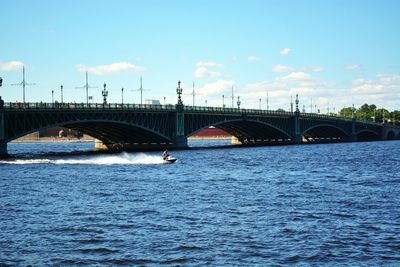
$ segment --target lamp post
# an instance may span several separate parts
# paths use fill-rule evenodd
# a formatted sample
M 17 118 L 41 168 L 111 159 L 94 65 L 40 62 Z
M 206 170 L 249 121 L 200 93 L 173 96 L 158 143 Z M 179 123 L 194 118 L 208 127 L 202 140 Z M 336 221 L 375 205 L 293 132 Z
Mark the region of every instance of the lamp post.
M 234 88 L 232 85 L 231 93 L 232 107 L 233 109 L 234 107 Z
M 164 99 L 164 105 L 166 105 L 166 97 L 162 98 Z
M 374 109 L 374 114 L 373 121 L 375 124 L 376 120 L 376 109 Z
M 123 92 L 124 94 L 124 88 L 121 88 L 121 98 L 122 96 L 121 102 L 123 106 L 124 103 L 124 97 Z
M 330 113 L 329 105 L 329 101 L 328 100 L 327 109 L 327 115 L 331 114 Z
M 224 99 L 224 95 L 222 95 L 222 108 L 225 108 Z
M 107 104 L 107 100 L 108 92 L 106 89 L 106 84 L 105 82 L 103 86 L 104 88 L 102 91 L 103 101 L 103 105 Z
M 54 90 L 50 91 L 52 92 L 52 104 L 54 104 Z
M 61 87 L 61 104 L 63 104 L 63 85 L 61 85 L 60 89 Z
M 296 112 L 299 113 L 300 112 L 299 107 L 299 101 L 298 94 L 296 94 L 296 98 L 295 102 L 296 108 Z
M 259 98 L 259 110 L 261 110 L 261 98 Z
M 238 109 L 240 109 L 241 101 L 240 100 L 240 96 L 238 96 L 237 100 L 238 98 L 237 103 Z
M 293 98 L 291 94 L 290 110 L 290 112 L 293 112 Z
M 178 82 L 178 88 L 177 86 L 176 91 L 178 95 L 178 105 L 183 105 L 182 98 L 181 100 L 181 95 L 183 90 L 180 85 L 181 83 L 180 79 Z

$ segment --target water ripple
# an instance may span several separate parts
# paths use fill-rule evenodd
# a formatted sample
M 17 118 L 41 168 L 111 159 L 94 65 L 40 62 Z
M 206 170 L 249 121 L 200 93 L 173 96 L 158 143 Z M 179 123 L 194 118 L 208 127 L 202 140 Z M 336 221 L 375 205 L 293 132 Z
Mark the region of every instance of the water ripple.
M 45 153 L 65 144 L 40 144 L 34 145 L 10 144 L 10 151 L 16 150 L 14 163 L 0 161 L 0 266 L 205 266 L 397 266 L 400 261 L 400 164 L 396 154 L 390 151 L 398 151 L 400 141 L 322 145 L 179 151 L 173 152 L 180 162 L 169 166 L 157 163 L 160 157 L 159 153 L 135 154 L 131 153 L 102 156 L 90 154 Z M 64 146 L 65 150 L 78 151 L 83 148 Z

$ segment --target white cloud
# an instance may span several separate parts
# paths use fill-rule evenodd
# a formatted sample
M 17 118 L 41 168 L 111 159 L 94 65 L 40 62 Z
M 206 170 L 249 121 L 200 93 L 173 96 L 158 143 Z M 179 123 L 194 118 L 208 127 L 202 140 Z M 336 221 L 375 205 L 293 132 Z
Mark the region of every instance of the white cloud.
M 362 84 L 352 89 L 353 94 L 354 93 L 367 94 L 382 94 L 384 89 L 384 87 L 382 84 L 372 83 L 364 83 L 366 84 Z
M 223 64 L 218 63 L 211 61 L 204 62 L 202 61 L 198 61 L 200 62 L 196 63 L 196 67 L 223 67 Z
M 282 65 L 280 64 L 279 64 L 272 68 L 272 71 L 278 73 L 282 73 L 291 72 L 293 69 L 291 67 Z
M 224 90 L 231 89 L 235 84 L 235 82 L 230 80 L 219 80 L 213 83 L 207 84 L 204 86 L 200 88 L 198 88 L 198 92 L 204 96 L 217 94 L 223 92 Z
M 301 72 L 292 72 L 286 76 L 277 78 L 277 79 L 281 81 L 294 82 L 307 82 L 312 81 L 314 80 L 310 74 L 303 72 L 299 71 Z
M 349 71 L 359 71 L 361 70 L 361 66 L 357 64 L 353 64 L 345 66 L 345 69 Z
M 380 82 L 384 85 L 392 86 L 396 86 L 396 89 L 400 89 L 398 88 L 400 85 L 400 75 L 381 74 L 380 74 L 378 75 L 377 75 Z
M 9 62 L 0 62 L 0 70 L 3 71 L 13 71 L 21 69 L 24 65 L 24 63 L 20 61 L 11 61 Z
M 312 71 L 318 73 L 326 71 L 325 70 L 325 68 L 321 67 L 314 67 L 313 66 Z
M 92 67 L 88 67 L 84 65 L 80 64 L 76 65 L 77 70 L 80 72 L 84 72 L 89 71 L 87 72 L 93 73 L 97 75 L 101 75 L 114 73 L 123 72 L 141 72 L 146 71 L 144 67 L 137 66 L 133 64 L 125 62 L 116 62 L 118 63 L 114 63 L 107 65 L 101 65 Z
M 197 78 L 202 78 L 209 77 L 213 78 L 222 76 L 223 75 L 219 72 L 210 71 L 205 67 L 199 67 L 195 70 L 194 75 Z
M 248 61 L 254 62 L 255 61 L 259 61 L 260 59 L 256 56 L 252 55 L 248 57 Z
M 300 108 L 304 105 L 309 106 L 310 99 L 313 98 L 315 102 L 318 106 L 323 105 L 327 105 L 327 99 L 330 99 L 333 104 L 335 96 L 341 94 L 342 90 L 332 89 L 335 84 L 319 80 L 311 75 L 312 74 L 302 71 L 293 71 L 280 77 L 277 77 L 269 81 L 265 81 L 254 83 L 250 83 L 245 86 L 245 91 L 241 93 L 241 98 L 243 95 L 243 101 L 244 107 L 249 103 L 252 108 L 257 107 L 259 103 L 255 101 L 261 98 L 263 108 L 266 108 L 266 97 L 267 91 L 269 98 L 269 107 L 272 109 L 282 108 L 286 110 L 290 109 L 291 96 L 294 102 L 296 94 L 298 94 L 300 102 Z M 347 97 L 348 93 L 344 96 Z
M 362 78 L 359 78 L 352 81 L 352 82 L 354 85 L 358 85 L 362 84 L 366 82 L 366 80 Z
M 283 48 L 280 52 L 280 54 L 284 55 L 288 55 L 291 51 L 291 49 L 289 48 Z
M 373 94 L 377 95 L 378 94 L 386 94 L 389 96 L 400 95 L 400 75 L 392 74 L 378 74 L 376 80 L 371 80 L 359 79 L 353 80 L 353 84 L 357 86 L 351 89 L 352 93 L 361 94 L 366 94 L 368 95 Z
M 215 71 L 210 71 L 209 68 L 218 68 L 223 67 L 223 64 L 218 63 L 213 61 L 200 61 L 196 63 L 196 69 L 194 73 L 194 76 L 197 78 L 204 78 L 209 77 L 213 78 L 222 76 L 223 75 L 219 72 Z

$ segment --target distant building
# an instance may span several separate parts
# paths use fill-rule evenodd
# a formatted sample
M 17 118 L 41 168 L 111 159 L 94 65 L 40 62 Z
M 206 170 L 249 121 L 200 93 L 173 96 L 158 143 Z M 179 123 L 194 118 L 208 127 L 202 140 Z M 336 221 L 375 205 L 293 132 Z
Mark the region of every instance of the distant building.
M 210 127 L 206 129 L 201 131 L 190 137 L 192 139 L 229 139 L 233 136 L 232 135 L 218 128 L 212 127 Z
M 146 101 L 145 99 L 145 104 L 150 105 L 160 105 L 160 101 L 158 100 L 147 99 Z
M 83 135 L 81 132 L 66 128 L 60 127 L 52 127 L 54 128 L 50 128 L 42 130 L 39 131 L 39 137 L 72 137 L 79 138 L 83 136 Z

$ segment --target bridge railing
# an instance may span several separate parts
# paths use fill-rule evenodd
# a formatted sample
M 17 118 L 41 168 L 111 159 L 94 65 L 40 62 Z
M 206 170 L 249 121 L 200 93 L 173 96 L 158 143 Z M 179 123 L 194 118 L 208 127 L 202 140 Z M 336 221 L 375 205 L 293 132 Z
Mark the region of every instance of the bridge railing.
M 88 103 L 90 104 L 82 103 L 45 103 L 41 102 L 37 103 L 29 103 L 9 102 L 4 104 L 5 108 L 17 110 L 25 110 L 30 109 L 28 110 L 41 109 L 63 109 L 61 110 L 70 109 L 80 109 L 84 110 L 91 109 L 128 109 L 163 110 L 167 110 L 174 111 L 176 106 L 172 105 L 162 105 L 140 104 L 133 104 L 111 103 L 104 104 L 100 103 Z
M 348 122 L 353 120 L 351 118 L 347 118 L 332 114 L 331 115 L 327 115 L 314 113 L 301 113 L 302 118 L 303 117 L 316 118 L 326 119 L 324 118 L 333 119 L 334 119 Z M 356 119 L 357 122 L 361 122 L 366 124 L 377 125 L 383 125 L 380 123 L 371 121 L 363 120 L 358 120 Z
M 51 103 L 42 103 L 44 102 L 30 103 L 8 102 L 4 104 L 4 108 L 15 110 L 36 110 L 41 109 L 56 110 L 54 109 L 63 110 L 68 110 L 72 109 L 79 110 L 142 110 L 176 111 L 176 105 L 169 104 L 169 105 L 136 104 L 109 103 L 105 104 L 101 103 L 58 103 L 59 102 Z M 288 116 L 295 116 L 294 112 L 268 110 L 252 109 L 214 107 L 194 106 L 184 106 L 184 111 L 189 112 L 204 112 L 221 113 L 240 114 L 263 115 Z M 328 115 L 312 113 L 300 113 L 300 117 L 327 119 L 333 119 L 345 121 L 351 121 L 351 119 L 341 117 L 333 115 Z M 357 120 L 361 122 L 374 125 L 381 125 L 380 123 L 376 123 L 369 121 L 363 121 Z
M 209 112 L 230 113 L 251 114 L 268 114 L 292 116 L 294 113 L 282 111 L 263 110 L 255 109 L 227 108 L 217 107 L 213 107 L 193 106 L 186 106 L 185 105 L 184 110 L 190 112 Z

